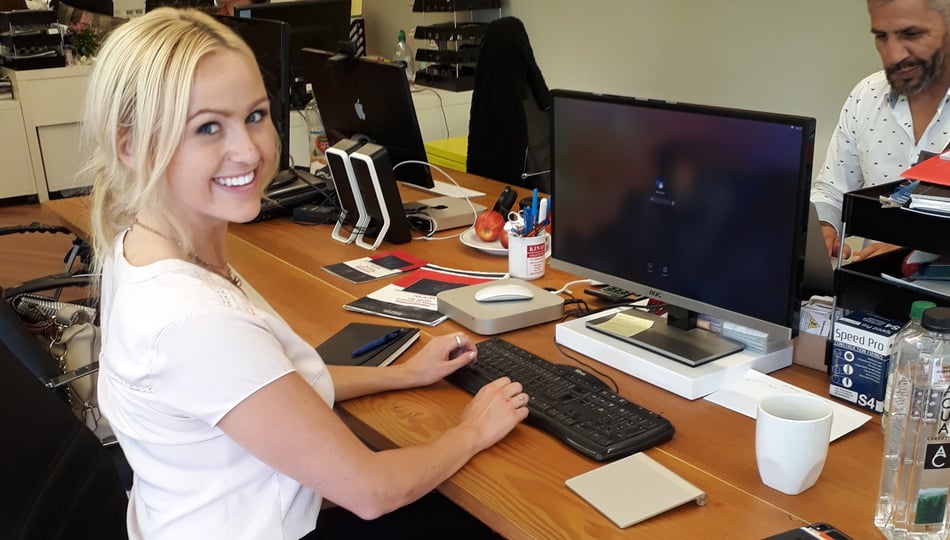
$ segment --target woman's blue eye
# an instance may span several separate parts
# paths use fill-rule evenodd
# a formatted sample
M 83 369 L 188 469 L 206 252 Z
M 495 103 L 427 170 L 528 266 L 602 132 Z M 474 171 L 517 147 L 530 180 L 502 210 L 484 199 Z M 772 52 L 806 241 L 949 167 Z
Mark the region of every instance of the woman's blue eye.
M 247 123 L 257 123 L 263 121 L 267 116 L 267 110 L 261 109 L 251 113 L 246 120 Z
M 210 122 L 200 126 L 198 129 L 198 134 L 214 134 L 220 131 L 220 126 L 216 123 Z

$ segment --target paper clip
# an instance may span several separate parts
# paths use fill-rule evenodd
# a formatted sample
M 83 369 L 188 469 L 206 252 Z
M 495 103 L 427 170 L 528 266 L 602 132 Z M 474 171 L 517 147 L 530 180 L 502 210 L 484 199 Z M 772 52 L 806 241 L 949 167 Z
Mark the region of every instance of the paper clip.
M 920 180 L 915 180 L 907 184 L 899 187 L 888 197 L 880 196 L 882 204 L 886 207 L 901 207 L 907 204 L 910 200 L 911 194 L 920 183 Z

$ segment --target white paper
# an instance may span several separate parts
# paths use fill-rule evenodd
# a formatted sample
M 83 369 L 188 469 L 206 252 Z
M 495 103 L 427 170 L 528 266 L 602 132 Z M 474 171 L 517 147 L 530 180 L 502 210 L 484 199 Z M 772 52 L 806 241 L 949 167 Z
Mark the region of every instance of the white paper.
M 833 407 L 833 420 L 830 439 L 831 442 L 859 427 L 871 419 L 870 415 L 862 413 L 835 401 L 815 394 L 754 370 L 750 369 L 740 380 L 706 396 L 704 399 L 754 419 L 756 415 L 758 402 L 766 396 L 785 393 L 800 393 L 815 396 L 825 400 Z

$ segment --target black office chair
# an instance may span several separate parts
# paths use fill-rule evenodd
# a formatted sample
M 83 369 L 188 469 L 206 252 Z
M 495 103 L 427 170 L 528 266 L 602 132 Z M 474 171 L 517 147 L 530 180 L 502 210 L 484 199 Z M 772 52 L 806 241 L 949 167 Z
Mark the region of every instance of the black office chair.
M 106 540 L 127 538 L 126 525 L 127 495 L 112 458 L 94 435 L 55 394 L 51 392 L 27 369 L 19 356 L 8 348 L 5 328 L 4 339 L 0 344 L 0 418 L 6 434 L 0 453 L 0 476 L 3 486 L 0 490 L 0 530 L 10 539 L 57 539 L 94 538 Z
M 89 281 L 87 277 L 64 274 L 32 280 L 4 290 L 0 288 L 0 342 L 17 362 L 33 376 L 35 381 L 51 395 L 68 412 L 73 413 L 66 390 L 66 385 L 70 379 L 70 375 L 64 375 L 58 363 L 42 345 L 35 335 L 28 330 L 25 322 L 9 303 L 9 299 L 13 298 L 20 294 L 46 288 L 54 288 L 52 284 L 59 287 L 80 287 L 87 286 Z M 91 430 L 90 435 L 104 447 L 106 455 L 111 459 L 124 488 L 129 490 L 132 480 L 132 471 L 122 451 L 112 435 L 100 441 Z M 76 371 L 89 372 L 94 371 L 99 366 L 95 364 Z
M 512 185 L 539 189 L 550 194 L 550 124 L 548 111 L 550 107 L 550 93 L 534 57 L 527 33 L 522 22 L 515 17 L 503 17 L 489 23 L 483 36 L 477 61 L 470 116 L 467 155 L 467 172 L 498 180 Z

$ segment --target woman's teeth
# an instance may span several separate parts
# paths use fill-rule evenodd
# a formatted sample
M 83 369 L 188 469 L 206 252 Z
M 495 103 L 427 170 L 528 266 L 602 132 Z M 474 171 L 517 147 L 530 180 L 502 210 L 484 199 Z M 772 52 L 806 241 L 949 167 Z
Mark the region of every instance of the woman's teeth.
M 252 172 L 245 175 L 230 177 L 220 177 L 212 179 L 214 182 L 220 185 L 231 187 L 236 187 L 245 185 L 251 182 L 254 177 L 254 173 Z

